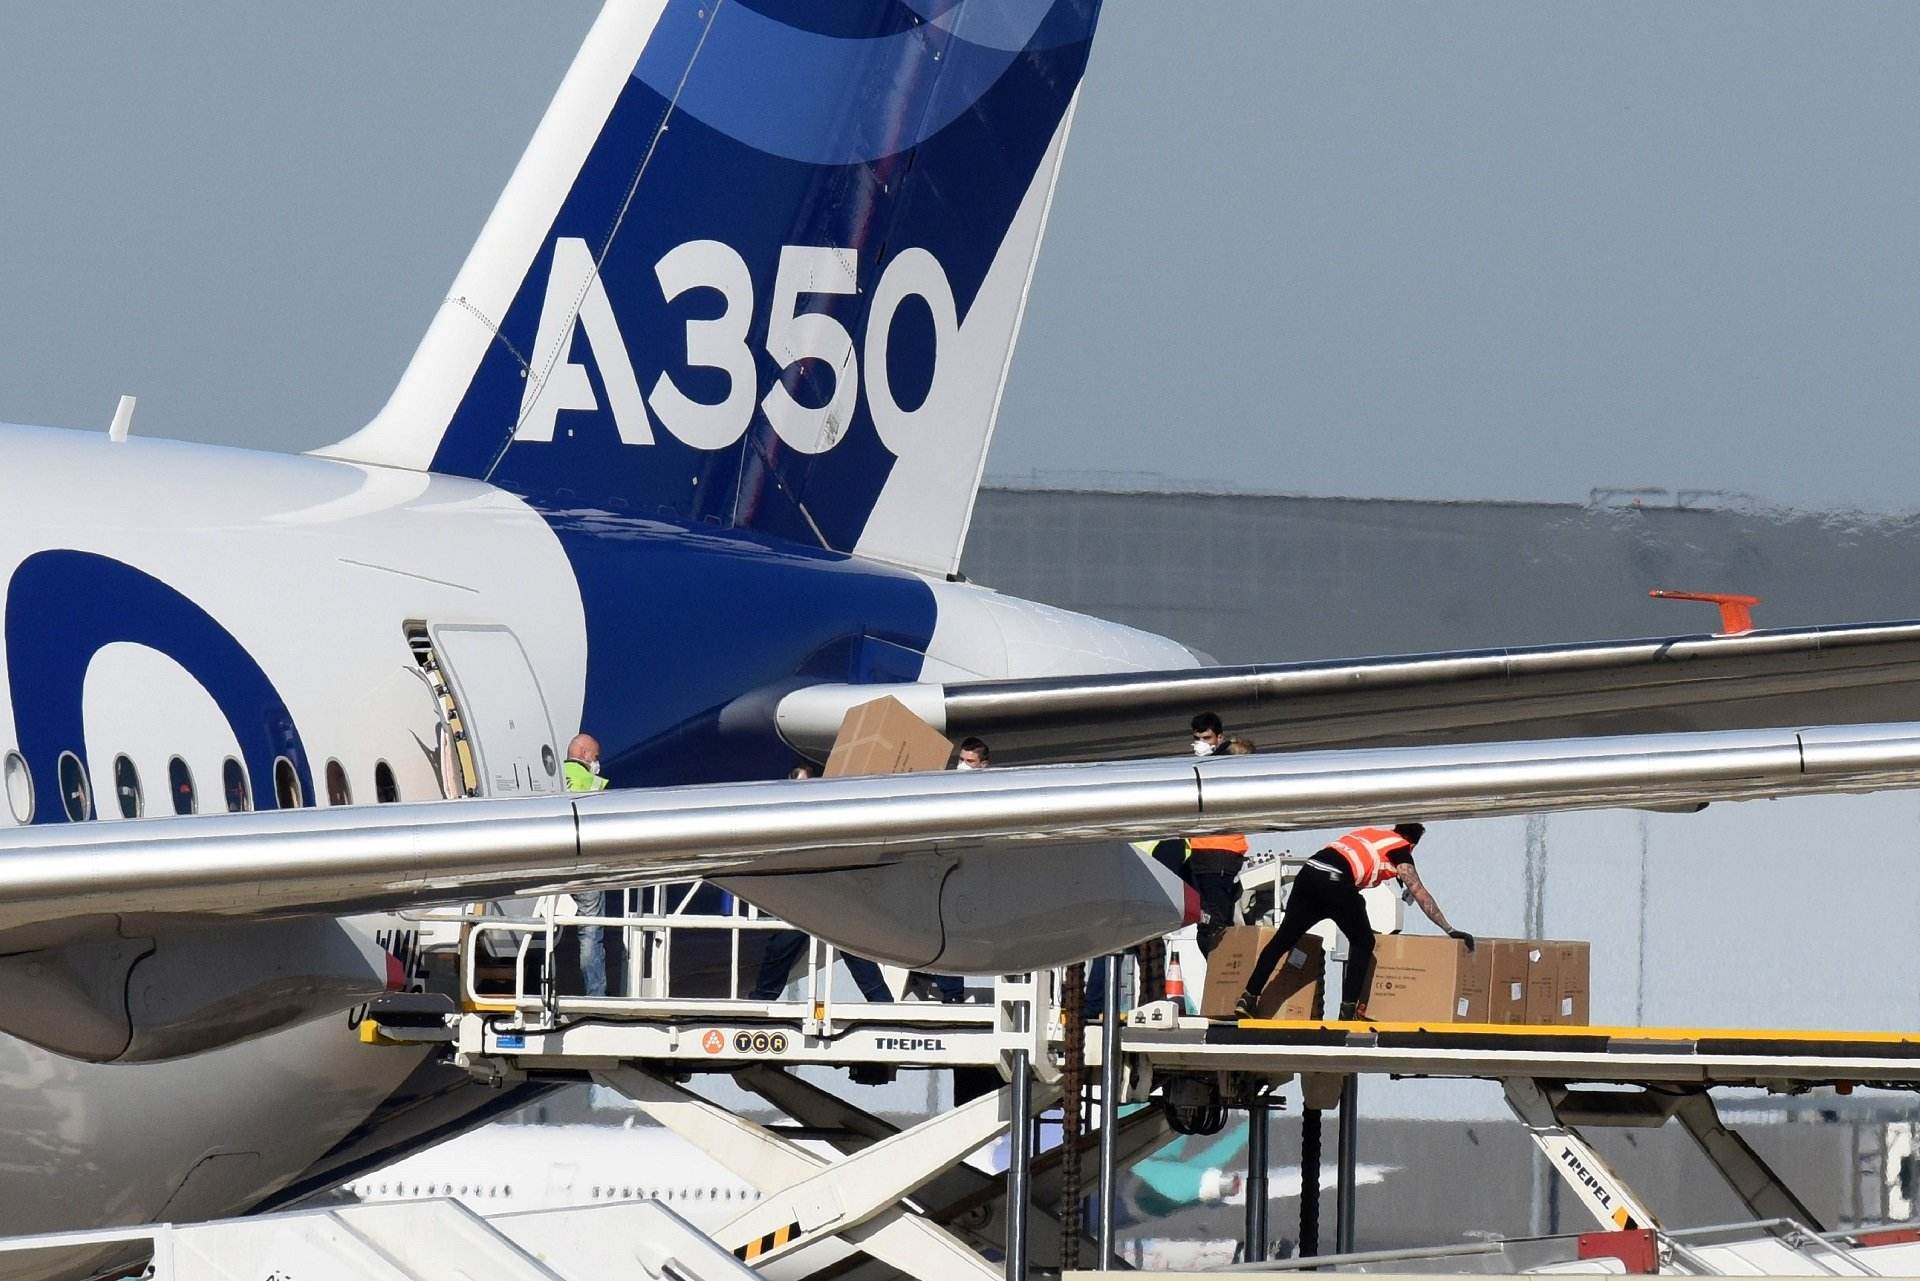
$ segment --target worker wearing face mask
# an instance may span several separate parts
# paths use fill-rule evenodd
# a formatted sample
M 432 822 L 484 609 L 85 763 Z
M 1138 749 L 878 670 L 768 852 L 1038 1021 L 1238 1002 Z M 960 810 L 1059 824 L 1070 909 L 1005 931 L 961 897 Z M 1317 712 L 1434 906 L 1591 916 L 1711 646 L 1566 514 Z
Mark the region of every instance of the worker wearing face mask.
M 1218 714 L 1210 711 L 1196 714 L 1191 721 L 1192 739 L 1192 749 L 1195 755 L 1203 757 L 1226 753 L 1230 740 L 1225 731 L 1222 720 Z
M 959 746 L 955 769 L 962 771 L 971 771 L 985 769 L 991 767 L 991 753 L 988 744 L 978 737 L 968 737 Z
M 580 733 L 570 741 L 563 771 L 566 790 L 570 792 L 594 792 L 608 787 L 608 781 L 601 777 L 600 746 L 597 740 L 589 734 Z
M 590 793 L 606 789 L 610 782 L 601 776 L 600 745 L 593 736 L 581 732 L 570 741 L 563 771 L 564 786 L 569 793 Z M 585 996 L 606 996 L 608 992 L 606 954 L 602 925 L 581 925 L 574 929 Z M 576 914 L 582 916 L 603 916 L 604 894 L 595 890 L 572 895 Z

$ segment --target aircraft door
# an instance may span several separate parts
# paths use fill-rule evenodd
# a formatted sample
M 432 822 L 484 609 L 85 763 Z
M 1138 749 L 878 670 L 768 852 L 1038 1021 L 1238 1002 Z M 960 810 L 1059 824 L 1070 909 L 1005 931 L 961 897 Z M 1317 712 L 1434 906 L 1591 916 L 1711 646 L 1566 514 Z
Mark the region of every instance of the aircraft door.
M 560 758 L 548 709 L 537 677 L 516 636 L 504 626 L 435 623 L 429 627 L 433 648 L 461 719 L 458 727 L 470 752 L 480 795 L 497 796 L 552 794 L 561 791 Z

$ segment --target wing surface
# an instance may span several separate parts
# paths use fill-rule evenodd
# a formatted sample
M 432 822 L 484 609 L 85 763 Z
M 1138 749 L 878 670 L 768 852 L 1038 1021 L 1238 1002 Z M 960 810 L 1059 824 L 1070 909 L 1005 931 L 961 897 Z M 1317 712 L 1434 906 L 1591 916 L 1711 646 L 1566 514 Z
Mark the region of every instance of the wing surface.
M 1382 749 L 1034 767 L 986 771 L 602 792 L 591 796 L 443 802 L 20 828 L 0 833 L 0 924 L 8 950 L 47 945 L 127 917 L 250 917 L 373 910 L 528 894 L 561 887 L 681 878 L 861 868 L 932 855 L 958 858 L 1023 845 L 1043 858 L 1050 843 L 1202 832 L 1310 829 L 1370 820 L 1438 819 L 1626 806 L 1683 807 L 1714 801 L 1911 787 L 1920 784 L 1920 722 Z
M 1003 762 L 1109 760 L 1177 751 L 1194 712 L 1211 709 L 1266 750 L 1470 742 L 1920 719 L 1920 621 L 1753 632 L 1735 636 L 1691 636 L 1328 661 L 940 684 L 810 687 L 786 696 L 778 712 L 781 731 L 798 750 L 823 757 L 850 706 L 891 693 L 951 738 L 980 735 Z

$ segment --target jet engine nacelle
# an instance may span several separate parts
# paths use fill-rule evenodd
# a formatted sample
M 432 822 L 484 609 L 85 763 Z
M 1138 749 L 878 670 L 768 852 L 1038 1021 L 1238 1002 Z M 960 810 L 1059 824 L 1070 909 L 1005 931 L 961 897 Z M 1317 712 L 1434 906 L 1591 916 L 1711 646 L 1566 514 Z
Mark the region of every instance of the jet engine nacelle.
M 1191 890 L 1159 864 L 1124 843 L 1099 842 L 915 858 L 868 868 L 724 878 L 715 883 L 798 927 L 862 956 L 911 968 L 962 974 L 1014 973 L 1044 968 L 1117 951 L 1171 931 L 1196 917 Z
M 64 1056 L 95 1062 L 149 1062 L 199 1053 L 353 1007 L 391 990 L 399 980 L 398 963 L 383 949 L 328 917 L 225 924 L 157 922 L 110 937 L 85 938 L 0 958 L 0 1030 Z

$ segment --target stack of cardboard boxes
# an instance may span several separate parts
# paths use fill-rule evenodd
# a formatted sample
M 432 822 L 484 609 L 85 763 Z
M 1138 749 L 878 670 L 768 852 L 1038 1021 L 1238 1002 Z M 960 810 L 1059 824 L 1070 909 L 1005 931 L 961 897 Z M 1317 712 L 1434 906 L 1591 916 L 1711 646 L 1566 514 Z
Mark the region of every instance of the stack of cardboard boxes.
M 1479 938 L 1474 952 L 1449 937 L 1383 934 L 1376 939 L 1375 962 L 1366 1012 L 1376 1022 L 1525 1024 L 1581 1026 L 1588 1023 L 1590 948 L 1586 942 Z M 1259 950 L 1274 932 L 1271 928 L 1231 928 L 1209 959 L 1201 1012 L 1208 1017 L 1229 1018 Z M 1319 940 L 1309 936 L 1277 970 L 1258 1007 L 1260 1017 L 1288 1020 L 1312 1019 L 1324 965 Z

